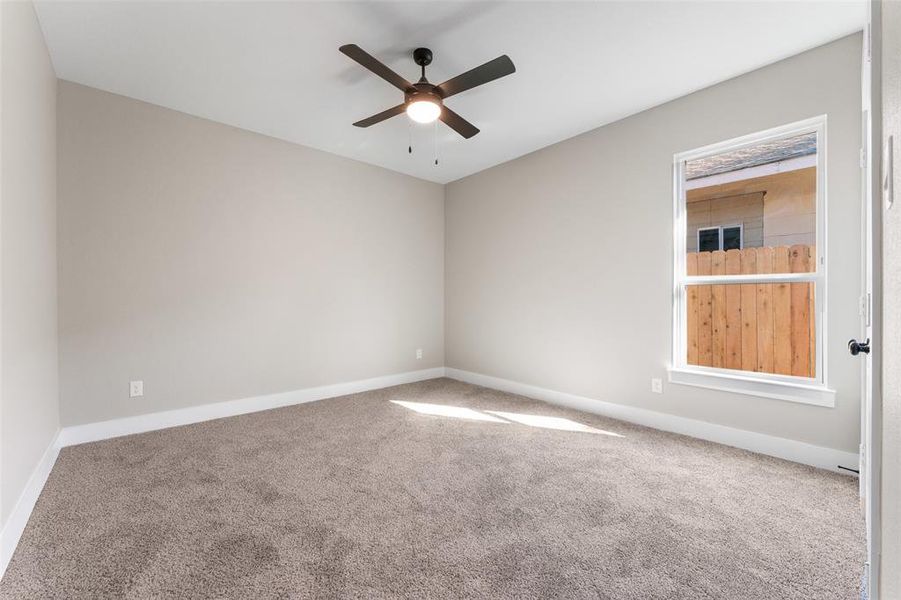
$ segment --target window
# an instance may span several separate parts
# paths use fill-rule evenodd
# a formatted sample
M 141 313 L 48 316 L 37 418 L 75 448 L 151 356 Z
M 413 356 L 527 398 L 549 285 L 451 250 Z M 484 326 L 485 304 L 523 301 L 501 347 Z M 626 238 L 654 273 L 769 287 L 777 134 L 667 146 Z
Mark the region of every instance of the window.
M 834 394 L 826 385 L 824 346 L 826 258 L 825 253 L 825 116 L 675 155 L 674 212 L 675 219 L 673 357 L 669 380 L 681 383 L 826 406 L 834 406 Z
M 731 226 L 724 226 L 699 228 L 697 232 L 698 239 L 697 246 L 699 252 L 709 252 L 721 250 L 742 249 L 742 225 L 733 225 Z
M 707 252 L 717 251 L 722 249 L 721 236 L 722 228 L 718 227 L 714 227 L 710 228 L 704 228 L 698 229 L 698 251 Z
M 720 228 L 721 244 L 721 250 L 742 249 L 742 226 L 732 226 L 730 227 L 724 227 Z

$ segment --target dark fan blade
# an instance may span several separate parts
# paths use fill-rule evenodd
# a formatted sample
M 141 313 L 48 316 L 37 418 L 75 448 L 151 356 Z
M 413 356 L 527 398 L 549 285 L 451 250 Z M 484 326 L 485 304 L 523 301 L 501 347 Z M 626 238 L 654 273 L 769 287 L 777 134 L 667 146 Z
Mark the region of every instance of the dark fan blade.
M 364 128 L 373 125 L 404 112 L 406 108 L 406 103 L 404 103 L 381 112 L 366 119 L 354 123 L 353 125 L 359 127 Z
M 437 86 L 445 98 L 473 88 L 492 81 L 515 72 L 515 67 L 508 55 L 503 55 L 495 59 L 451 79 Z
M 480 130 L 444 105 L 439 118 L 463 137 L 468 139 L 479 133 Z
M 343 53 L 361 65 L 401 90 L 405 92 L 414 89 L 411 83 L 353 43 L 339 47 L 339 51 Z

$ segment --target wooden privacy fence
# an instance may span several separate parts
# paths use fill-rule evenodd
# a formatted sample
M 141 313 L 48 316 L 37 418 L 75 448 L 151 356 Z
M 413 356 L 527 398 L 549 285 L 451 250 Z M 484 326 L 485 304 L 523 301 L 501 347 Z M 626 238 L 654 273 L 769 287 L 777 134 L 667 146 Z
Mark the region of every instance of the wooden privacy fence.
M 815 378 L 815 290 L 813 282 L 798 283 L 776 283 L 687 285 L 687 364 Z M 816 264 L 815 246 L 795 245 L 778 247 L 764 247 L 687 254 L 687 275 L 704 275 L 813 272 Z

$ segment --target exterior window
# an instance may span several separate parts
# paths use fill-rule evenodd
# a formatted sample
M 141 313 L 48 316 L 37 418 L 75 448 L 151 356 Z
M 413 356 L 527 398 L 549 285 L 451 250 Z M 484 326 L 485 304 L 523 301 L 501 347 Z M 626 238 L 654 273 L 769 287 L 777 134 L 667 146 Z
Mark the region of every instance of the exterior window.
M 733 226 L 724 226 L 700 228 L 697 231 L 698 240 L 697 247 L 699 252 L 711 252 L 719 250 L 742 249 L 742 225 L 735 225 Z
M 721 238 L 721 228 L 717 227 L 711 228 L 703 228 L 698 230 L 698 251 L 709 252 L 720 250 L 722 249 L 720 238 Z
M 825 117 L 818 118 L 675 155 L 675 231 L 673 364 L 670 373 L 671 381 L 830 406 L 834 397 L 826 386 L 823 351 L 826 264 L 825 257 L 825 186 L 824 167 Z
M 721 248 L 723 250 L 742 249 L 742 237 L 741 233 L 742 231 L 741 226 L 733 226 L 731 227 L 727 227 L 721 228 L 722 241 Z

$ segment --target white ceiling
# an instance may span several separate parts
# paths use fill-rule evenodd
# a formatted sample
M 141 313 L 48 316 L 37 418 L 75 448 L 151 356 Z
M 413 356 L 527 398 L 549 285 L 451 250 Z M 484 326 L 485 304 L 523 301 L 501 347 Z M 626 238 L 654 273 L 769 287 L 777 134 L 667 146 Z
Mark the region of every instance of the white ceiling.
M 438 182 L 446 183 L 864 28 L 867 2 L 549 2 L 545 3 L 375 2 L 40 2 L 36 7 L 58 77 Z M 428 46 L 435 54 L 427 75 L 436 84 L 506 52 L 517 66 L 517 73 L 447 100 L 447 104 L 482 130 L 475 138 L 464 140 L 442 124 L 438 129 L 439 166 L 433 165 L 434 129 L 430 124 L 410 127 L 404 115 L 367 129 L 352 128 L 351 123 L 402 102 L 402 93 L 337 52 L 344 43 L 356 43 L 412 81 L 418 74 L 410 54 L 416 46 Z M 411 128 L 415 154 L 406 153 Z

